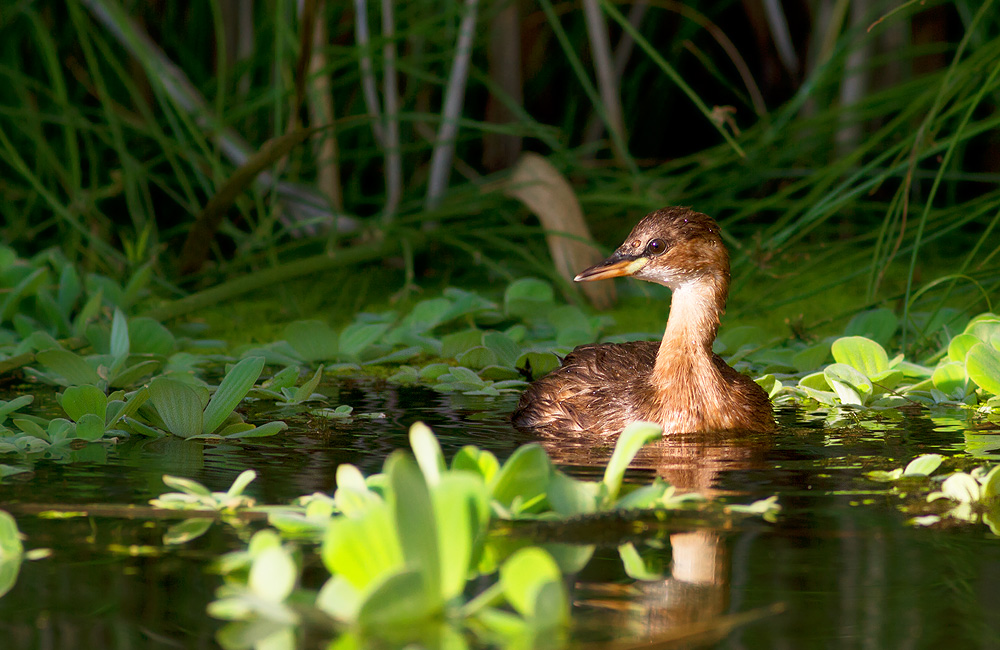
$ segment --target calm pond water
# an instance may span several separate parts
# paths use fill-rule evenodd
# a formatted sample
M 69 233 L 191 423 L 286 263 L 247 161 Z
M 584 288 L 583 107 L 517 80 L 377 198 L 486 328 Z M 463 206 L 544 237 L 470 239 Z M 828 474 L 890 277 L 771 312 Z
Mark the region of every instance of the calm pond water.
M 821 416 L 790 407 L 779 411 L 780 431 L 774 436 L 739 439 L 672 439 L 642 453 L 628 476 L 643 482 L 658 474 L 677 485 L 748 502 L 777 494 L 783 509 L 775 525 L 751 517 L 725 529 L 695 527 L 662 533 L 658 552 L 668 577 L 649 583 L 626 578 L 614 546 L 599 549 L 585 569 L 573 578 L 574 640 L 586 648 L 597 642 L 657 639 L 666 647 L 775 648 L 1000 648 L 1000 542 L 983 524 L 924 529 L 906 525 L 905 498 L 864 476 L 866 470 L 899 467 L 918 454 L 934 452 L 959 459 L 945 462 L 947 470 L 999 459 L 982 437 L 970 443 L 964 433 L 935 425 L 924 410 L 912 410 L 846 427 L 829 427 Z M 165 473 L 193 478 L 215 490 L 225 489 L 242 469 L 253 468 L 260 474 L 248 491 L 261 503 L 285 503 L 299 495 L 334 489 L 334 470 L 342 462 L 355 463 L 366 473 L 377 472 L 389 451 L 407 446 L 406 428 L 418 418 L 433 426 L 448 456 L 464 444 L 476 444 L 504 457 L 531 438 L 512 429 L 506 419 L 516 400 L 438 394 L 422 388 L 399 388 L 381 383 L 348 381 L 325 389 L 335 403 L 352 405 L 357 413 L 385 413 L 384 419 L 299 420 L 286 434 L 237 444 L 206 444 L 175 439 L 131 440 L 79 462 L 36 461 L 33 473 L 13 476 L 0 483 L 0 506 L 14 514 L 30 548 L 52 548 L 52 557 L 23 564 L 16 586 L 0 600 L 0 648 L 216 648 L 213 634 L 222 624 L 204 613 L 221 579 L 206 570 L 220 552 L 242 547 L 256 526 L 214 525 L 208 534 L 183 546 L 164 548 L 160 539 L 173 520 L 122 517 L 120 510 L 89 508 L 90 516 L 52 520 L 34 514 L 57 505 L 133 504 L 140 506 L 166 490 L 159 478 Z M 576 475 L 598 476 L 611 451 L 611 444 L 589 440 L 543 440 L 550 455 Z

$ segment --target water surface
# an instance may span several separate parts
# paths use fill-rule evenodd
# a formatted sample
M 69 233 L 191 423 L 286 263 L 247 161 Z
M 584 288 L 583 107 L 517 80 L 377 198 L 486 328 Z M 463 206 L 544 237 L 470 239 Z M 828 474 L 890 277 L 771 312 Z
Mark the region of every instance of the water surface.
M 865 470 L 897 468 L 923 452 L 947 455 L 946 469 L 967 468 L 994 457 L 986 436 L 933 422 L 925 411 L 912 409 L 837 427 L 799 408 L 779 410 L 780 429 L 774 436 L 726 437 L 672 437 L 642 452 L 628 476 L 646 482 L 656 474 L 681 487 L 744 503 L 777 494 L 783 510 L 776 524 L 750 518 L 732 526 L 665 527 L 638 545 L 661 560 L 665 579 L 639 583 L 626 577 L 614 546 L 600 547 L 586 568 L 572 579 L 575 642 L 660 640 L 672 647 L 764 648 L 923 648 L 927 647 L 1000 648 L 1000 542 L 983 525 L 949 525 L 931 529 L 911 527 L 900 507 L 919 503 L 865 477 Z M 366 380 L 326 387 L 334 402 L 354 406 L 354 414 L 385 414 L 374 419 L 295 418 L 286 434 L 242 443 L 214 444 L 170 438 L 126 441 L 79 461 L 36 460 L 32 473 L 13 476 L 0 483 L 0 504 L 16 516 L 29 548 L 52 548 L 52 557 L 23 564 L 16 586 L 0 600 L 0 637 L 4 648 L 215 648 L 213 634 L 222 624 L 204 613 L 221 579 L 206 570 L 219 553 L 242 547 L 259 524 L 214 525 L 208 534 L 180 547 L 162 547 L 162 535 L 176 519 L 121 516 L 120 510 L 99 508 L 100 504 L 143 504 L 166 490 L 159 478 L 165 473 L 192 478 L 215 490 L 225 489 L 242 469 L 254 468 L 260 476 L 247 491 L 263 503 L 281 503 L 316 491 L 333 492 L 336 465 L 350 461 L 367 473 L 377 472 L 389 451 L 407 446 L 406 428 L 419 418 L 434 428 L 448 457 L 466 443 L 490 449 L 502 459 L 531 438 L 510 428 L 507 418 L 517 399 L 449 395 Z M 577 476 L 597 477 L 611 452 L 612 440 L 542 439 L 552 458 Z M 90 515 L 65 519 L 43 518 L 37 512 L 85 505 Z M 254 414 L 275 420 L 282 412 Z

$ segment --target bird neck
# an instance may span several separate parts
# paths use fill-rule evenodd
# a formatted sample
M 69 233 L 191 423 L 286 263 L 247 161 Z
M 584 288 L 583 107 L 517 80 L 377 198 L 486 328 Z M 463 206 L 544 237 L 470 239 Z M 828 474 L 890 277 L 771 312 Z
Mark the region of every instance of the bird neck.
M 678 359 L 712 359 L 712 349 L 726 301 L 728 289 L 725 278 L 708 277 L 690 281 L 675 288 L 672 293 L 670 312 L 656 362 L 656 371 L 666 373 L 668 367 L 676 368 Z

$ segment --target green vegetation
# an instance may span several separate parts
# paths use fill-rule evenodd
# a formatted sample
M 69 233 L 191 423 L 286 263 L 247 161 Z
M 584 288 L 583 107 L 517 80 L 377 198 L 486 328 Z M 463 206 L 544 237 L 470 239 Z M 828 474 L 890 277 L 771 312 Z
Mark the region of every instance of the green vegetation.
M 208 610 L 213 616 L 234 622 L 219 633 L 224 647 L 245 647 L 295 638 L 296 627 L 333 625 L 346 631 L 339 642 L 361 647 L 375 639 L 414 643 L 445 632 L 459 639 L 458 628 L 464 625 L 484 641 L 506 644 L 558 643 L 568 621 L 569 605 L 562 575 L 580 571 L 596 547 L 572 528 L 588 518 L 596 525 L 646 519 L 651 523 L 686 512 L 722 522 L 751 513 L 772 521 L 780 508 L 773 497 L 747 506 L 719 504 L 694 494 L 676 495 L 672 487 L 658 480 L 643 487 L 623 483 L 625 469 L 642 446 L 661 437 L 659 426 L 634 422 L 621 435 L 601 481 L 576 480 L 555 467 L 538 444 L 522 446 L 501 465 L 491 452 L 471 446 L 462 447 L 448 466 L 435 436 L 420 422 L 409 430 L 413 457 L 397 450 L 386 459 L 383 472 L 366 478 L 351 464 L 337 469 L 337 489 L 332 498 L 322 495 L 302 497 L 292 506 L 258 506 L 241 495 L 255 474 L 246 470 L 226 493 L 213 493 L 193 481 L 166 476 L 163 482 L 183 492 L 163 494 L 151 504 L 170 509 L 225 512 L 229 517 L 248 510 L 265 510 L 273 528 L 255 532 L 246 549 L 219 558 L 219 569 L 227 578 Z M 531 545 L 529 539 L 497 532 L 498 522 L 541 521 L 553 529 L 562 527 L 561 542 Z M 299 555 L 317 552 L 330 576 L 317 592 L 303 589 Z M 631 542 L 618 548 L 627 573 L 637 579 L 658 579 Z M 171 527 L 166 543 L 185 543 L 207 531 L 212 519 L 194 518 Z M 485 589 L 479 576 L 494 576 Z M 479 593 L 467 594 L 472 579 Z

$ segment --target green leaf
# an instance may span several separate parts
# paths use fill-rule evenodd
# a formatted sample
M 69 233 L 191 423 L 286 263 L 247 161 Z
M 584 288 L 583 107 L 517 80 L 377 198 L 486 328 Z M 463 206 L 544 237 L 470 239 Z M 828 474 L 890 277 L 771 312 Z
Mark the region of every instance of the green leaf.
M 546 551 L 537 547 L 527 547 L 517 551 L 500 567 L 500 582 L 507 600 L 516 611 L 527 619 L 540 619 L 536 627 L 544 627 L 565 622 L 568 618 L 569 608 L 558 565 Z
M 380 501 L 371 504 L 356 516 L 335 518 L 331 520 L 321 546 L 321 557 L 329 572 L 341 575 L 359 592 L 363 592 L 389 574 L 401 570 L 404 566 L 404 559 L 392 513 L 387 504 Z
M 201 399 L 195 389 L 179 381 L 162 376 L 154 379 L 148 386 L 150 399 L 160 417 L 170 432 L 185 439 L 203 432 L 203 415 Z
M 564 517 L 569 517 L 592 513 L 597 511 L 603 483 L 578 480 L 573 478 L 558 470 L 554 470 L 547 492 L 548 500 L 554 511 Z
M 906 467 L 903 472 L 903 476 L 928 476 L 934 472 L 941 464 L 943 457 L 938 454 L 924 454 L 912 460 Z
M 273 421 L 257 426 L 249 425 L 251 428 L 238 432 L 231 431 L 227 434 L 228 427 L 224 428 L 222 432 L 220 432 L 221 436 L 227 439 L 235 439 L 256 438 L 273 436 L 287 429 L 288 425 L 283 421 Z
M 439 611 L 440 607 L 433 591 L 425 582 L 426 574 L 416 569 L 408 569 L 391 575 L 374 589 L 363 602 L 358 613 L 358 623 L 364 629 L 377 630 L 387 627 L 412 626 L 428 619 Z
M 490 486 L 492 497 L 509 510 L 516 500 L 522 504 L 533 503 L 545 495 L 552 475 L 552 465 L 550 459 L 541 446 L 535 442 L 519 447 L 507 460 L 494 478 Z
M 602 481 L 607 486 L 608 498 L 612 502 L 617 498 L 626 469 L 640 449 L 646 444 L 662 437 L 662 428 L 657 424 L 647 422 L 635 421 L 626 426 L 616 443 L 615 449 L 605 471 Z
M 105 424 L 104 417 L 91 413 L 86 413 L 78 419 L 76 426 L 76 436 L 81 439 L 92 442 L 99 440 L 104 436 L 105 430 Z
M 66 413 L 73 421 L 78 422 L 84 414 L 94 414 L 99 416 L 103 426 L 104 421 L 107 411 L 107 398 L 103 391 L 95 386 L 89 385 L 69 386 L 63 393 L 60 399 L 61 406 Z
M 63 379 L 70 385 L 98 384 L 102 379 L 96 371 L 81 357 L 69 351 L 61 349 L 50 349 L 36 353 L 36 360 L 40 363 L 50 372 L 58 377 Z
M 221 426 L 248 393 L 261 374 L 265 361 L 263 357 L 248 357 L 236 364 L 225 376 L 204 411 L 203 433 L 211 433 Z
M 415 457 L 428 486 L 435 486 L 440 480 L 441 474 L 446 468 L 445 460 L 439 444 L 431 429 L 421 422 L 416 422 L 409 429 L 409 441 Z
M 128 324 L 128 332 L 132 354 L 149 354 L 165 356 L 169 356 L 175 351 L 176 345 L 175 338 L 169 330 L 156 320 L 146 317 L 139 317 L 130 320 Z
M 826 361 L 830 355 L 831 345 L 827 342 L 821 342 L 805 348 L 795 353 L 792 358 L 792 365 L 797 372 L 809 372 L 820 368 Z
M 307 362 L 336 360 L 338 353 L 338 336 L 327 323 L 316 320 L 307 320 L 303 321 L 296 321 L 285 327 L 282 337 L 292 347 L 302 360 Z
M 958 472 L 948 477 L 943 483 L 941 487 L 941 491 L 945 497 L 964 503 L 975 503 L 979 501 L 981 496 L 980 484 L 969 474 Z
M 967 376 L 964 362 L 950 361 L 940 364 L 934 371 L 932 377 L 933 387 L 949 396 L 955 395 L 964 396 L 967 380 Z
M 626 574 L 635 580 L 648 581 L 662 580 L 663 576 L 661 572 L 651 567 L 647 564 L 647 560 L 643 558 L 632 543 L 628 543 L 618 547 L 619 554 L 621 558 Z
M 560 360 L 556 354 L 549 352 L 527 352 L 518 357 L 516 363 L 516 367 L 529 369 L 532 377 L 537 378 L 549 373 L 560 366 Z
M 855 336 L 868 338 L 882 345 L 887 345 L 899 326 L 899 319 L 892 310 L 885 308 L 879 308 L 858 313 L 851 320 L 844 331 L 847 336 Z
M 211 496 L 211 491 L 207 488 L 198 482 L 190 479 L 168 475 L 162 475 L 162 482 L 169 487 L 173 488 L 194 496 Z
M 9 415 L 18 409 L 31 403 L 35 400 L 33 395 L 23 395 L 9 401 L 4 402 L 0 401 L 0 423 L 4 422 Z
M 889 359 L 884 349 L 879 343 L 860 336 L 851 336 L 838 339 L 832 344 L 831 351 L 836 362 L 850 366 L 868 377 L 889 369 Z
M 407 566 L 420 572 L 428 598 L 436 600 L 435 607 L 442 604 L 441 583 L 441 557 L 438 539 L 436 518 L 428 485 L 415 461 L 400 450 L 390 455 L 386 463 L 386 472 L 392 491 L 388 499 L 391 506 L 402 551 Z
M 465 588 L 471 570 L 477 563 L 476 552 L 486 531 L 490 514 L 486 485 L 478 475 L 466 472 L 449 472 L 443 476 L 439 483 L 431 487 L 431 493 L 437 530 L 437 538 L 440 549 L 441 597 L 446 601 L 461 595 Z
M 136 384 L 146 377 L 153 374 L 160 366 L 162 362 L 155 360 L 145 360 L 125 368 L 113 376 L 109 382 L 110 386 L 116 388 L 125 388 Z
M 282 546 L 267 548 L 254 558 L 248 576 L 247 585 L 250 591 L 263 600 L 273 602 L 283 602 L 291 593 L 297 579 L 297 568 L 290 552 Z
M 356 361 L 360 359 L 363 352 L 383 336 L 390 326 L 386 323 L 354 323 L 344 328 L 339 337 L 339 351 L 341 356 Z
M 317 369 L 313 376 L 301 386 L 297 388 L 292 396 L 291 403 L 297 403 L 304 402 L 310 398 L 322 379 L 323 375 L 324 367 L 322 363 Z
M 0 510 L 0 559 L 7 559 L 19 556 L 23 553 L 23 546 L 15 519 L 10 514 L 5 511 Z
M 551 284 L 536 278 L 522 278 L 511 283 L 506 289 L 504 299 L 504 308 L 507 315 L 524 317 L 528 319 L 544 315 L 554 302 L 554 292 Z
M 948 347 L 948 357 L 951 361 L 965 363 L 967 354 L 972 347 L 981 342 L 979 338 L 971 334 L 963 333 L 957 335 L 950 340 Z
M 477 346 L 468 350 L 457 357 L 458 363 L 465 367 L 477 369 L 482 369 L 488 366 L 496 365 L 499 361 L 496 353 L 484 346 Z
M 250 468 L 241 472 L 227 491 L 226 496 L 230 498 L 236 497 L 241 495 L 245 489 L 257 476 L 256 472 Z
M 407 316 L 403 318 L 400 324 L 401 329 L 418 334 L 426 332 L 434 328 L 444 320 L 452 309 L 453 303 L 448 298 L 441 297 L 419 301 Z
M 461 448 L 452 459 L 452 470 L 470 471 L 479 474 L 485 483 L 489 484 L 501 467 L 494 454 L 491 452 L 472 445 L 466 445 Z
M 517 360 L 519 352 L 519 347 L 510 337 L 503 333 L 494 331 L 483 333 L 482 339 L 483 345 L 490 349 L 497 357 L 499 365 L 510 368 L 513 368 Z
M 441 351 L 440 356 L 443 358 L 454 358 L 456 359 L 469 350 L 482 344 L 483 334 L 481 330 L 473 328 L 445 335 L 441 340 Z
M 123 359 L 128 356 L 130 351 L 129 330 L 126 318 L 124 314 L 120 309 L 116 308 L 114 313 L 111 330 L 110 349 L 111 355 L 116 359 Z
M 867 403 L 873 391 L 873 385 L 866 375 L 851 366 L 844 363 L 834 363 L 824 368 L 824 375 L 828 384 L 832 387 L 843 404 L 861 406 Z
M 203 535 L 209 530 L 214 522 L 214 519 L 206 517 L 198 517 L 184 520 L 177 524 L 170 526 L 163 536 L 163 543 L 167 545 L 174 545 L 186 543 Z
M 966 370 L 969 378 L 985 391 L 994 395 L 1000 395 L 1000 351 L 987 343 L 978 343 L 969 350 L 966 359 Z

